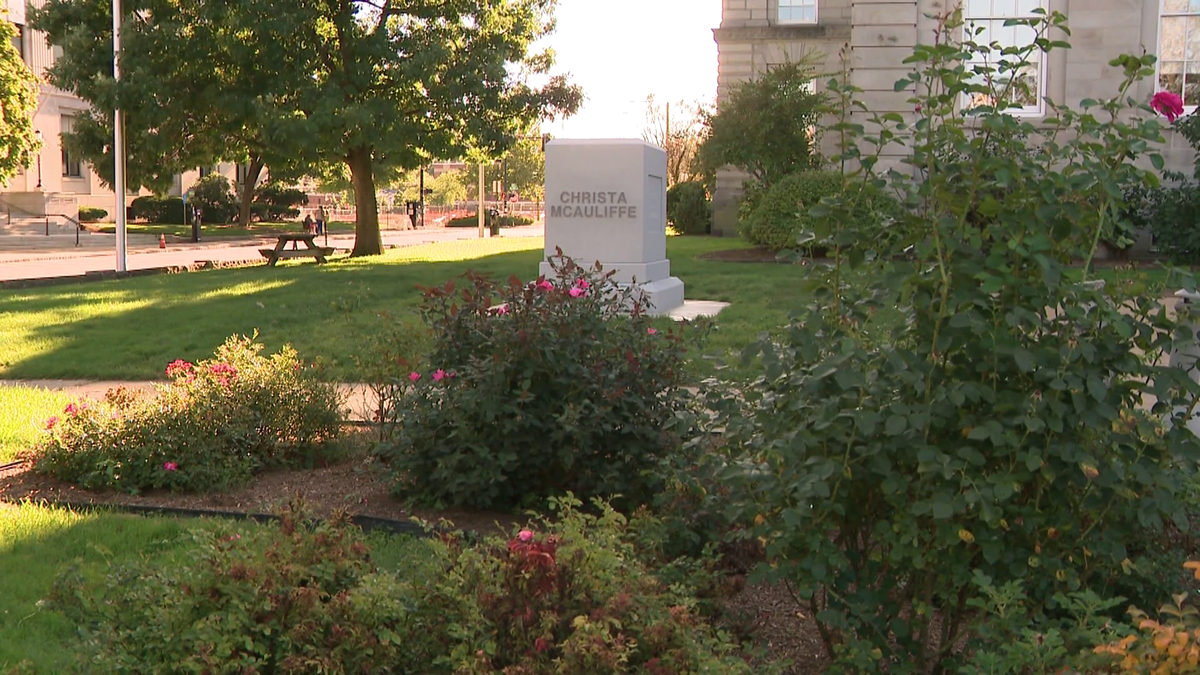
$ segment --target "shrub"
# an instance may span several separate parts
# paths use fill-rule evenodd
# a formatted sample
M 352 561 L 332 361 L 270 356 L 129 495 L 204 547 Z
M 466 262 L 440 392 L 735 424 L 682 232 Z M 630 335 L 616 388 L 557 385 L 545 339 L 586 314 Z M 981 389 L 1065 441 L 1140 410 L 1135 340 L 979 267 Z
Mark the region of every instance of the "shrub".
M 300 214 L 300 210 L 296 207 L 306 202 L 308 196 L 302 191 L 277 182 L 270 182 L 258 188 L 252 208 L 252 213 L 261 220 L 268 221 L 278 221 L 286 219 L 296 219 Z
M 79 218 L 80 222 L 89 223 L 97 222 L 108 216 L 108 212 L 106 210 L 98 208 L 86 206 L 81 206 L 79 209 Z
M 500 227 L 516 227 L 529 225 L 533 223 L 533 219 L 524 216 L 516 215 L 508 215 L 506 216 L 499 216 Z M 446 223 L 446 227 L 478 227 L 478 215 L 472 215 L 455 218 L 450 220 Z M 486 220 L 486 224 L 490 226 L 491 220 Z
M 183 199 L 176 197 L 143 196 L 134 199 L 130 206 L 130 217 L 152 223 L 185 223 Z
M 672 186 L 667 193 L 667 212 L 668 220 L 680 234 L 708 234 L 711 226 L 711 205 L 704 184 L 698 181 L 687 181 Z
M 1053 103 L 1044 121 L 1005 114 L 1012 78 L 994 77 L 965 62 L 981 45 L 965 42 L 960 10 L 945 17 L 933 45 L 918 45 L 896 90 L 913 91 L 914 123 L 880 114 L 843 127 L 846 139 L 839 159 L 856 185 L 879 185 L 877 170 L 884 147 L 907 147 L 909 173 L 889 172 L 890 185 L 912 209 L 900 216 L 911 235 L 907 261 L 895 263 L 896 248 L 871 261 L 836 252 L 827 282 L 814 276 L 818 300 L 773 338 L 760 339 L 745 355 L 761 357 L 763 376 L 722 395 L 713 387 L 709 402 L 725 445 L 709 456 L 731 493 L 727 508 L 763 543 L 767 561 L 759 573 L 793 588 L 817 622 L 827 654 L 843 672 L 927 673 L 952 671 L 965 663 L 960 643 L 983 593 L 974 580 L 983 574 L 998 588 L 1021 579 L 1029 600 L 1024 618 L 1054 617 L 1063 609 L 1055 597 L 1088 590 L 1098 599 L 1129 566 L 1129 542 L 1162 533 L 1165 520 L 1188 526 L 1178 495 L 1196 474 L 1200 443 L 1183 423 L 1200 391 L 1184 369 L 1167 366 L 1169 354 L 1195 346 L 1195 334 L 1166 313 L 1154 295 L 1079 283 L 1065 267 L 1074 257 L 1085 260 L 1083 279 L 1120 203 L 1121 187 L 1150 180 L 1138 164 L 1163 162 L 1149 149 L 1162 142 L 1162 124 L 1130 95 L 1139 79 L 1154 75 L 1153 55 L 1125 55 L 1112 62 L 1124 75 L 1113 98 L 1083 101 L 1080 111 Z M 1029 22 L 1039 37 L 1026 48 L 1005 51 L 997 65 L 1002 73 L 1028 68 L 1029 54 L 1062 46 L 1044 36 L 1064 34 L 1065 16 L 1053 13 Z M 837 194 L 809 213 L 837 239 L 852 231 L 857 202 Z M 903 319 L 883 345 L 870 340 L 875 312 L 898 308 Z M 856 110 L 854 88 L 831 82 L 846 111 Z M 999 104 L 960 111 L 964 95 Z M 1074 196 L 1104 195 L 1093 204 Z
M 623 517 L 601 503 L 596 517 L 579 513 L 577 501 L 563 504 L 558 523 L 545 525 L 545 532 L 521 531 L 510 539 L 491 538 L 474 547 L 453 534 L 405 545 L 399 572 L 377 569 L 364 538 L 342 520 L 309 526 L 294 505 L 283 512 L 279 527 L 234 529 L 219 525 L 195 532 L 196 546 L 164 564 L 143 563 L 114 569 L 100 582 L 76 572 L 67 574 L 54 585 L 49 605 L 80 624 L 79 657 L 91 672 L 138 672 L 419 673 L 433 675 L 504 673 L 539 675 L 557 673 L 750 673 L 728 637 L 712 629 L 695 610 L 695 600 L 680 587 L 663 585 L 639 560 Z
M 775 251 L 799 248 L 814 256 L 825 256 L 833 244 L 828 228 L 822 231 L 826 219 L 813 216 L 811 210 L 824 199 L 839 196 L 853 202 L 848 229 L 843 233 L 853 238 L 852 246 L 858 248 L 882 248 L 888 245 L 888 239 L 895 236 L 894 229 L 889 227 L 900 212 L 899 204 L 873 185 L 852 184 L 848 189 L 841 172 L 813 170 L 794 174 L 785 178 L 765 192 L 747 220 L 742 223 L 742 236 L 753 243 Z M 812 235 L 812 239 L 803 245 L 797 244 L 801 235 Z
M 1102 673 L 1109 659 L 1096 653 L 1094 646 L 1117 640 L 1129 632 L 1128 627 L 1109 619 L 1108 615 L 1124 602 L 1124 598 L 1101 599 L 1093 591 L 1078 591 L 1055 595 L 1057 610 L 1054 617 L 1032 612 L 1021 580 L 1013 580 L 998 588 L 982 573 L 977 572 L 973 581 L 980 595 L 968 601 L 977 612 L 967 663 L 956 672 L 960 675 L 982 675 L 1000 673 Z
M 720 97 L 715 111 L 702 113 L 705 128 L 704 139 L 697 151 L 696 160 L 699 173 L 713 175 L 722 167 L 731 165 L 747 173 L 755 182 L 769 187 L 791 174 L 820 166 L 820 124 L 829 111 L 827 94 L 811 86 L 821 77 L 815 55 L 804 55 L 798 61 L 772 66 L 755 78 L 735 84 Z
M 340 416 L 337 388 L 316 380 L 311 370 L 303 369 L 295 351 L 286 346 L 277 354 L 261 356 L 262 345 L 249 338 L 231 338 L 217 350 L 215 358 L 194 364 L 177 360 L 166 368 L 171 383 L 158 388 L 157 397 L 141 398 L 123 390 L 112 390 L 103 401 L 81 401 L 69 404 L 61 417 L 50 418 L 47 436 L 36 449 L 35 470 L 86 488 L 111 488 L 133 491 L 155 488 L 192 491 L 221 490 L 244 484 L 260 469 L 314 462 L 321 444 L 338 436 Z
M 77 571 L 68 572 L 54 585 L 49 604 L 76 622 L 80 629 L 79 657 L 89 672 L 319 672 L 338 673 L 384 672 L 403 647 L 389 628 L 399 628 L 400 613 L 394 602 L 377 594 L 368 548 L 359 534 L 340 519 L 310 527 L 295 505 L 283 511 L 279 527 L 235 529 L 215 523 L 193 531 L 194 545 L 164 564 L 139 563 L 112 569 L 100 584 Z
M 1175 182 L 1146 192 L 1140 204 L 1140 210 L 1154 235 L 1155 243 L 1160 251 L 1176 263 L 1190 265 L 1200 263 L 1200 184 L 1184 179 L 1180 174 L 1174 174 Z
M 1109 672 L 1126 674 L 1145 673 L 1163 674 L 1196 672 L 1200 667 L 1200 611 L 1191 603 L 1185 603 L 1186 594 L 1179 594 L 1169 603 L 1160 607 L 1158 621 L 1136 608 L 1130 608 L 1131 619 L 1140 632 L 1128 634 L 1121 638 L 1096 647 L 1094 652 L 1105 657 L 1113 667 Z M 1200 562 L 1190 561 L 1183 566 L 1193 572 L 1195 579 L 1200 580 Z
M 387 402 L 385 409 L 400 411 L 396 419 L 385 419 L 395 443 L 384 451 L 397 472 L 398 490 L 423 502 L 492 508 L 534 503 L 569 490 L 582 495 L 619 495 L 635 505 L 653 494 L 656 480 L 647 473 L 676 443 L 662 428 L 685 404 L 684 343 L 679 329 L 657 331 L 648 321 L 643 300 L 635 289 L 619 287 L 607 273 L 579 268 L 569 261 L 556 265 L 558 280 L 523 283 L 513 277 L 504 285 L 484 276 L 469 274 L 461 291 L 453 283 L 425 290 L 422 311 L 435 337 L 428 371 L 414 372 L 400 402 Z
M 197 181 L 189 191 L 188 205 L 201 209 L 203 221 L 211 223 L 228 223 L 239 212 L 239 207 L 228 180 L 222 175 L 215 173 L 210 173 Z

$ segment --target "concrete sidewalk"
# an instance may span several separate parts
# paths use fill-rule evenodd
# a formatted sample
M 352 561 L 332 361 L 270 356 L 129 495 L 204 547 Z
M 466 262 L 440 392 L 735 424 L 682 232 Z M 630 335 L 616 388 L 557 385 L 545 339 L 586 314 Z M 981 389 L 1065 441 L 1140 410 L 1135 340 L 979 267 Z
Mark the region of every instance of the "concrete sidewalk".
M 74 398 L 102 399 L 107 391 L 120 387 L 153 394 L 155 385 L 166 385 L 167 381 L 101 381 L 79 380 L 0 380 L 0 387 L 22 387 L 42 389 L 62 392 Z M 337 385 L 343 404 L 347 421 L 373 421 L 375 411 L 378 409 L 378 399 L 367 384 L 341 383 Z
M 115 272 L 116 267 L 115 234 L 80 233 L 80 246 L 76 247 L 74 234 L 28 235 L 0 235 L 0 282 L 85 279 Z M 127 246 L 127 271 L 149 273 L 177 268 L 193 268 L 210 264 L 217 266 L 239 264 L 266 263 L 257 249 L 275 245 L 275 238 L 223 240 L 181 243 L 168 242 L 166 249 L 160 249 L 158 238 L 147 235 L 130 235 Z M 386 230 L 381 233 L 385 247 L 397 248 L 438 242 L 473 239 L 479 237 L 476 228 L 429 228 L 418 230 Z M 506 237 L 541 237 L 545 232 L 541 225 L 506 229 L 501 234 Z M 346 252 L 353 247 L 354 234 L 330 234 L 327 245 Z M 319 236 L 317 241 L 324 246 L 325 236 Z

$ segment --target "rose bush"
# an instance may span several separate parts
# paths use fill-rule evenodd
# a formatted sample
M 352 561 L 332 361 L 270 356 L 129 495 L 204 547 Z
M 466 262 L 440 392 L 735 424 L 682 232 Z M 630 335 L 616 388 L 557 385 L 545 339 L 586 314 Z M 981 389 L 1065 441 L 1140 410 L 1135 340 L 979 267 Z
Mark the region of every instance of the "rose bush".
M 35 470 L 86 488 L 112 488 L 131 491 L 158 488 L 193 491 L 228 489 L 246 483 L 254 473 L 265 468 L 309 464 L 333 447 L 325 444 L 338 436 L 341 413 L 336 387 L 317 380 L 312 370 L 305 368 L 290 346 L 271 356 L 262 355 L 263 346 L 251 338 L 233 337 L 218 349 L 214 358 L 194 364 L 177 359 L 165 368 L 171 383 L 158 387 L 157 396 L 143 397 L 124 389 L 111 390 L 102 401 L 73 401 L 61 415 L 48 419 L 46 436 L 35 449 Z
M 949 673 L 968 665 L 972 651 L 1004 646 L 1013 635 L 989 637 L 978 623 L 985 594 L 977 578 L 1001 589 L 1019 581 L 1028 600 L 1015 620 L 1028 627 L 1064 615 L 1062 597 L 1104 601 L 1118 579 L 1143 573 L 1133 566 L 1131 544 L 1161 535 L 1167 522 L 1189 527 L 1183 488 L 1197 476 L 1200 442 L 1185 426 L 1200 392 L 1185 370 L 1167 365 L 1170 354 L 1194 347 L 1196 334 L 1165 310 L 1157 295 L 1133 284 L 1086 284 L 1097 249 L 1121 211 L 1123 186 L 1158 182 L 1144 167 L 1162 167 L 1163 123 L 1146 102 L 1135 99 L 1138 81 L 1155 75 L 1153 55 L 1121 55 L 1110 64 L 1122 76 L 1109 99 L 1080 101 L 1078 109 L 1046 100 L 1049 115 L 1034 122 L 1009 110 L 1021 98 L 1019 74 L 1065 46 L 1066 18 L 1058 12 L 1010 22 L 1028 27 L 1034 39 L 1025 47 L 1003 49 L 973 41 L 960 7 L 949 7 L 930 43 L 917 46 L 895 91 L 908 91 L 913 116 L 858 114 L 857 89 L 835 79 L 827 87 L 842 102 L 840 163 L 852 182 L 887 187 L 901 197 L 901 239 L 875 259 L 842 252 L 815 278 L 819 300 L 776 335 L 752 344 L 744 355 L 763 364 L 759 380 L 709 392 L 723 444 L 703 456 L 731 492 L 723 506 L 764 549 L 763 577 L 788 584 L 816 622 L 834 672 Z M 834 241 L 853 236 L 853 199 L 831 196 L 809 211 Z M 875 333 L 879 314 L 899 311 L 901 317 L 882 344 Z M 971 62 L 978 53 L 991 54 L 995 63 Z M 903 151 L 900 171 L 886 160 Z
M 598 268 L 586 271 L 568 260 L 557 267 L 556 278 L 525 283 L 513 277 L 504 285 L 484 276 L 467 274 L 465 288 L 452 283 L 426 290 L 422 309 L 435 338 L 428 366 L 409 374 L 407 384 L 381 406 L 390 441 L 380 448 L 395 470 L 399 492 L 427 503 L 491 508 L 544 502 L 545 497 L 572 491 L 582 496 L 621 494 L 626 502 L 640 503 L 653 493 L 658 481 L 650 470 L 679 443 L 663 429 L 687 403 L 684 328 L 655 329 L 646 313 L 645 302 L 635 290 L 620 286 Z

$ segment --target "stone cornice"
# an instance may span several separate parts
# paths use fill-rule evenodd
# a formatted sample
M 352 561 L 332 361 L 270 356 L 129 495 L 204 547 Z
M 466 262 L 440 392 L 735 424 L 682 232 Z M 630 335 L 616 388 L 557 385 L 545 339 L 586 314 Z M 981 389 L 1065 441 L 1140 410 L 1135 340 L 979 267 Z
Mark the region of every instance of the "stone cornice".
M 769 26 L 725 27 L 713 29 L 714 38 L 717 42 L 787 40 L 850 40 L 852 28 L 848 25 L 775 25 Z

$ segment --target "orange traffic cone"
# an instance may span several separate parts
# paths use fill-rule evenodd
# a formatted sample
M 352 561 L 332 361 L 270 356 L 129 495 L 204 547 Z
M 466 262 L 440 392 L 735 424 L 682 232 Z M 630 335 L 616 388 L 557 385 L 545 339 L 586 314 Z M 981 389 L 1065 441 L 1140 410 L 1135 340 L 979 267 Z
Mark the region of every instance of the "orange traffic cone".
M 166 245 L 165 234 L 160 234 L 159 248 L 161 249 L 165 249 Z

